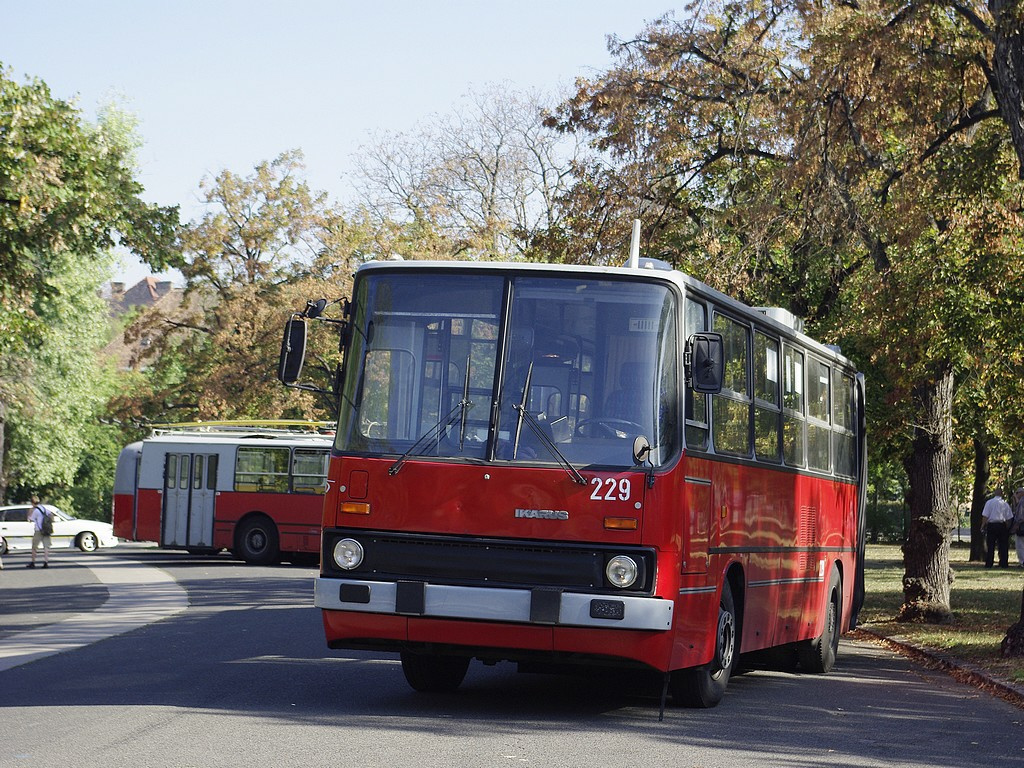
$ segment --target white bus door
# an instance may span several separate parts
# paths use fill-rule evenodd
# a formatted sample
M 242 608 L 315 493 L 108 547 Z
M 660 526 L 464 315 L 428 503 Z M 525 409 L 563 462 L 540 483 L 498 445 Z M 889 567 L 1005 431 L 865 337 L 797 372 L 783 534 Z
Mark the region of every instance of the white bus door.
M 212 454 L 168 453 L 165 461 L 163 538 L 161 545 L 171 547 L 212 547 L 215 490 L 216 486 L 217 456 Z
M 213 528 L 218 458 L 216 454 L 193 454 L 192 489 L 190 500 L 187 542 L 188 547 L 211 547 L 213 543 Z

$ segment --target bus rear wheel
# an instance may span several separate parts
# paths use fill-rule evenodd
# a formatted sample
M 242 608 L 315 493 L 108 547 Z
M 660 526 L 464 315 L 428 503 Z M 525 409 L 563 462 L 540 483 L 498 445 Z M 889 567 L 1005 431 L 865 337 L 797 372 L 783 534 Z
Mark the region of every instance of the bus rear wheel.
M 739 640 L 738 633 L 739 624 L 730 585 L 727 580 L 722 587 L 717 627 L 715 655 L 710 663 L 700 667 L 673 672 L 670 679 L 670 688 L 675 702 L 689 707 L 704 708 L 715 707 L 722 699 L 737 661 Z
M 233 553 L 248 564 L 265 565 L 274 562 L 279 555 L 279 537 L 275 524 L 268 518 L 260 516 L 248 519 L 241 525 L 236 535 L 236 546 Z
M 802 643 L 798 646 L 799 663 L 802 670 L 813 673 L 828 673 L 833 667 L 837 658 L 842 612 L 842 595 L 841 582 L 837 568 L 833 567 L 829 584 L 828 599 L 822 634 L 813 640 Z
M 402 651 L 401 658 L 403 673 L 409 685 L 416 691 L 428 693 L 444 693 L 456 691 L 463 681 L 467 672 L 470 658 L 460 656 L 445 656 Z

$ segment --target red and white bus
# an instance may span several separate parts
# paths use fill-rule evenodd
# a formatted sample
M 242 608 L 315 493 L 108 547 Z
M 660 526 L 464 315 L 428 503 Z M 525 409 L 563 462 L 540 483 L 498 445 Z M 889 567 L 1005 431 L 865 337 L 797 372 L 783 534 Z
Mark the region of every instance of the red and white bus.
M 777 647 L 806 671 L 825 672 L 833 666 L 840 634 L 854 626 L 863 597 L 864 390 L 861 375 L 838 351 L 803 335 L 796 320 L 782 310 L 752 308 L 654 260 L 636 260 L 633 267 L 607 268 L 528 264 L 396 262 L 366 264 L 356 274 L 351 305 L 346 301 L 341 408 L 324 507 L 321 571 L 314 588 L 329 647 L 399 651 L 406 679 L 417 690 L 452 690 L 460 684 L 472 658 L 540 666 L 567 663 L 631 665 L 660 671 L 673 698 L 702 707 L 720 701 L 739 654 Z M 292 317 L 286 332 L 279 377 L 294 387 L 304 352 L 306 321 L 323 313 L 323 300 Z
M 158 542 L 162 548 L 208 553 L 228 549 L 247 563 L 267 564 L 281 556 L 304 554 L 314 560 L 319 549 L 321 521 L 329 453 L 333 437 L 312 431 L 208 424 L 198 427 L 157 429 L 151 437 L 128 445 L 120 452 L 115 475 L 113 512 L 114 534 L 127 540 Z

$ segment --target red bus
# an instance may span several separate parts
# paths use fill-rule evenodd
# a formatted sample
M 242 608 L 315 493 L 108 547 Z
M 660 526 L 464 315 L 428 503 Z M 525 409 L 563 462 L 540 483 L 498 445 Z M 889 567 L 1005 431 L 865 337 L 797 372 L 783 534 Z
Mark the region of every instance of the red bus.
M 408 683 L 416 690 L 453 690 L 461 683 L 471 658 L 545 668 L 565 664 L 624 664 L 659 671 L 674 699 L 700 707 L 719 703 L 740 654 L 778 647 L 795 668 L 826 673 L 834 663 L 840 634 L 853 627 L 863 598 L 864 380 L 837 349 L 814 342 L 783 310 L 750 308 L 659 262 L 644 260 L 631 267 L 609 268 L 527 264 L 395 262 L 366 264 L 357 271 L 351 304 L 345 303 L 339 420 L 324 507 L 321 571 L 314 588 L 329 647 L 397 651 Z M 306 320 L 322 314 L 324 300 L 288 322 L 279 377 L 296 386 L 305 346 Z
M 114 534 L 127 540 L 158 542 L 162 548 L 183 549 L 193 553 L 212 553 L 227 549 L 249 564 L 267 564 L 284 556 L 315 558 L 319 550 L 321 522 L 328 461 L 333 436 L 284 429 L 205 425 L 194 428 L 156 429 L 151 437 L 128 445 L 120 452 L 115 475 L 113 511 Z

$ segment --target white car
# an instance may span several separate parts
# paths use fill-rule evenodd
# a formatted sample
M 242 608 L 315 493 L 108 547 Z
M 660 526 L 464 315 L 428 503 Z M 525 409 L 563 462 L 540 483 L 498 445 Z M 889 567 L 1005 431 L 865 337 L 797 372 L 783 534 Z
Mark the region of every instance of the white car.
M 54 548 L 66 548 L 77 547 L 84 552 L 92 552 L 101 547 L 112 547 L 118 544 L 111 524 L 102 522 L 74 518 L 51 505 L 42 505 L 53 514 L 53 532 L 50 545 Z M 33 525 L 28 518 L 32 504 L 20 504 L 0 507 L 0 556 L 10 551 L 31 550 Z

